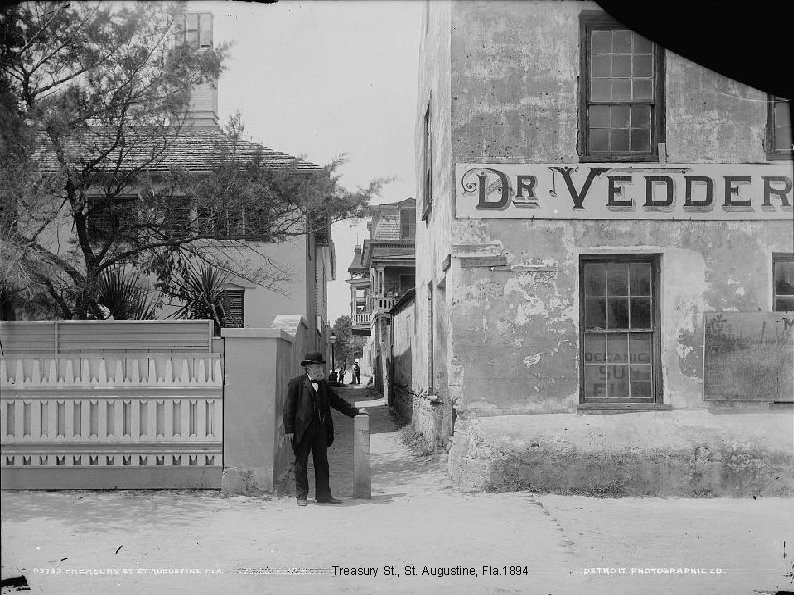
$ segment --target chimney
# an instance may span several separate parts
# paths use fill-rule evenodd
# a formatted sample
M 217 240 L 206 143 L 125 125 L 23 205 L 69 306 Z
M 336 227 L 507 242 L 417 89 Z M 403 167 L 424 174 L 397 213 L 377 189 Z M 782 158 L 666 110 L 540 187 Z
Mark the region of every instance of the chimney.
M 191 98 L 185 122 L 185 126 L 204 127 L 218 127 L 218 94 L 216 81 L 194 86 L 191 93 Z M 213 14 L 208 12 L 189 12 L 185 14 L 184 42 L 199 50 L 213 48 Z

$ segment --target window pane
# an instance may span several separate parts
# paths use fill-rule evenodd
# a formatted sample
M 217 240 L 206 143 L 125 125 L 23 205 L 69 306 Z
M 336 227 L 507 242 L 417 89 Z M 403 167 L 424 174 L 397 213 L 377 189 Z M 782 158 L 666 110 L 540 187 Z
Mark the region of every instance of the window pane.
M 589 123 L 591 128 L 609 128 L 609 114 L 610 110 L 609 106 L 599 105 L 594 105 L 589 107 Z
M 630 53 L 632 50 L 632 32 L 628 30 L 613 30 L 613 46 L 612 51 L 615 53 Z
M 648 263 L 630 263 L 629 267 L 630 271 L 630 292 L 632 296 L 650 296 L 650 287 L 651 265 Z
M 794 311 L 794 298 L 776 298 L 775 309 L 777 311 Z
M 612 76 L 617 77 L 631 77 L 631 55 L 612 55 Z
M 628 363 L 629 359 L 628 342 L 628 335 L 620 333 L 622 334 L 610 334 L 607 338 L 607 361 L 611 363 Z
M 611 42 L 612 32 L 609 30 L 596 30 L 592 32 L 592 54 L 600 54 L 609 53 L 611 50 Z
M 612 129 L 610 132 L 611 151 L 616 152 L 625 152 L 629 151 L 629 130 L 625 129 Z
M 609 298 L 607 301 L 607 329 L 624 329 L 628 328 L 628 304 L 628 298 Z
M 626 105 L 621 106 L 611 106 L 611 127 L 616 128 L 628 128 L 630 120 L 630 106 Z
M 609 400 L 629 399 L 629 366 L 615 366 L 609 365 L 607 368 L 608 394 Z
M 604 399 L 607 397 L 606 386 L 606 366 L 586 365 L 584 368 L 584 393 L 586 398 L 595 399 Z
M 610 79 L 593 79 L 591 83 L 591 99 L 595 101 L 606 101 L 610 100 Z
M 584 283 L 585 295 L 590 296 L 602 296 L 606 295 L 605 287 L 606 287 L 606 263 L 586 263 L 584 266 Z
M 589 140 L 591 152 L 609 152 L 609 129 L 590 129 L 590 136 Z
M 606 55 L 594 55 L 591 60 L 591 73 L 593 77 L 611 77 L 611 60 L 610 55 Z
M 651 366 L 647 365 L 639 366 L 633 365 L 630 367 L 631 393 L 632 399 L 652 399 L 652 379 Z
M 587 298 L 585 301 L 585 324 L 586 328 L 606 328 L 606 321 L 605 308 L 606 300 L 603 298 Z
M 651 328 L 651 299 L 642 297 L 644 298 L 631 298 L 631 329 L 642 329 Z
M 650 77 L 652 74 L 652 55 L 635 55 L 632 59 L 633 67 L 632 76 L 637 77 Z
M 601 334 L 591 334 L 589 333 L 584 335 L 584 364 L 604 364 L 606 361 L 606 346 L 605 335 Z
M 630 150 L 632 152 L 650 152 L 650 130 L 631 129 Z
M 650 124 L 650 117 L 651 109 L 649 105 L 633 105 L 631 108 L 631 126 L 635 128 L 647 128 Z
M 790 103 L 787 101 L 776 101 L 774 107 L 774 143 L 776 151 L 792 151 L 791 123 L 789 114 L 790 110 Z
M 613 296 L 624 296 L 628 295 L 628 265 L 624 263 L 611 263 L 607 265 L 606 273 L 607 277 L 607 294 Z
M 625 79 L 612 79 L 612 99 L 616 101 L 629 101 L 631 98 L 631 87 L 630 89 L 631 79 L 627 78 Z
M 630 360 L 632 364 L 651 364 L 651 333 L 629 333 L 629 340 Z
M 633 37 L 634 41 L 634 54 L 650 54 L 652 51 L 652 45 L 653 45 L 651 41 L 635 33 L 634 33 Z
M 633 99 L 637 101 L 652 100 L 652 79 L 633 79 Z
M 774 263 L 775 290 L 775 294 L 779 296 L 784 295 L 794 295 L 794 261 L 778 261 Z

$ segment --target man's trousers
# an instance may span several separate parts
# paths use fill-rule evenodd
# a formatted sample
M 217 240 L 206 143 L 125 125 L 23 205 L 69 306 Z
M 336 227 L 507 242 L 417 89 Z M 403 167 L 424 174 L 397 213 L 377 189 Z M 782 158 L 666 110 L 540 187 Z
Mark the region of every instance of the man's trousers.
M 315 418 L 302 436 L 299 444 L 294 448 L 295 458 L 294 468 L 296 484 L 296 495 L 299 499 L 308 497 L 308 478 L 307 474 L 308 456 L 311 450 L 313 460 L 315 479 L 315 498 L 319 502 L 332 498 L 329 482 L 329 467 L 327 457 L 327 438 L 325 425 Z

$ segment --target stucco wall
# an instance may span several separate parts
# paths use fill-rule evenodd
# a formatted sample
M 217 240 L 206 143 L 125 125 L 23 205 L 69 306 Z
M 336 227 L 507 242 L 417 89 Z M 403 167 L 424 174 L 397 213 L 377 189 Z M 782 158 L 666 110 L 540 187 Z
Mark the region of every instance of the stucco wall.
M 578 260 L 580 254 L 661 254 L 661 312 L 664 403 L 683 408 L 702 407 L 703 312 L 709 310 L 771 310 L 771 252 L 792 252 L 792 225 L 790 221 L 757 222 L 471 220 L 451 219 L 454 192 L 450 168 L 456 163 L 576 163 L 579 56 L 579 11 L 599 8 L 592 2 L 456 2 L 451 6 L 451 152 L 444 151 L 445 121 L 437 123 L 436 187 L 431 228 L 418 233 L 417 252 L 433 254 L 427 262 L 417 259 L 417 322 L 426 317 L 426 284 L 431 278 L 438 282 L 438 268 L 449 245 L 454 258 L 445 283 L 450 309 L 449 325 L 435 341 L 447 336 L 450 391 L 460 407 L 490 414 L 574 411 L 578 402 L 578 327 L 579 315 Z M 667 162 L 765 162 L 763 142 L 766 108 L 762 94 L 667 52 Z M 435 45 L 425 50 L 419 87 L 444 88 L 447 83 Z M 461 268 L 459 257 L 474 251 L 506 255 L 508 268 Z M 422 346 L 418 346 L 414 377 L 422 377 Z M 535 271 L 511 270 L 518 264 Z M 436 42 L 442 47 L 446 40 L 442 34 Z
M 390 403 L 400 414 L 404 418 L 411 418 L 413 406 L 412 384 L 413 346 L 415 339 L 415 327 L 414 304 L 410 303 L 399 312 L 393 315 L 391 321 L 391 366 L 392 372 L 390 396 Z

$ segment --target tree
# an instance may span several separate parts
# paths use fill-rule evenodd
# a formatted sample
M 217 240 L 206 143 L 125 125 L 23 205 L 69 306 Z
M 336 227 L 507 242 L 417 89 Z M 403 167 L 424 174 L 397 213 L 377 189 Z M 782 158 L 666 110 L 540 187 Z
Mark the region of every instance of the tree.
M 349 367 L 356 358 L 361 358 L 363 355 L 363 348 L 366 341 L 365 337 L 352 334 L 352 323 L 350 315 L 344 315 L 337 318 L 332 327 L 332 331 L 337 338 L 335 345 L 335 359 L 340 364 L 346 362 Z
M 8 299 L 35 305 L 39 311 L 65 318 L 104 317 L 96 295 L 103 274 L 110 269 L 132 266 L 143 275 L 156 275 L 159 288 L 168 291 L 172 271 L 187 259 L 194 259 L 274 289 L 290 275 L 269 259 L 263 243 L 326 228 L 331 222 L 359 214 L 384 181 L 376 180 L 368 188 L 350 192 L 340 187 L 335 171 L 341 162 L 307 170 L 301 161 L 268 162 L 261 147 L 244 139 L 240 117 L 233 118 L 226 130 L 208 135 L 213 149 L 203 156 L 207 167 L 176 167 L 169 157 L 180 152 L 197 133 L 184 125 L 192 88 L 218 79 L 228 47 L 196 48 L 185 42 L 183 4 L 141 3 L 132 4 L 44 2 L 6 6 L 0 13 L 0 126 L 0 189 L 1 291 Z

